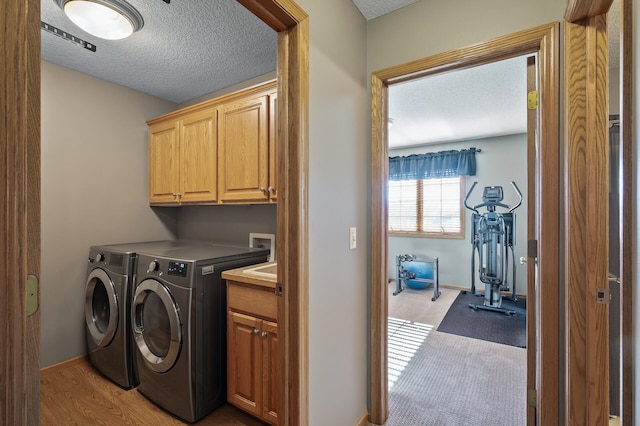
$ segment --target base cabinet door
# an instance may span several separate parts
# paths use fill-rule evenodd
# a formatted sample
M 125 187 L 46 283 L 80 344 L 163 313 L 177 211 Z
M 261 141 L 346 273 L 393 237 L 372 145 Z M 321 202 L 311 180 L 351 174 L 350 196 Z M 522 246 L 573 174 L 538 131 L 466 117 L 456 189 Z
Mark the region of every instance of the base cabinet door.
M 262 421 L 274 425 L 278 424 L 277 410 L 280 397 L 278 331 L 278 323 L 274 321 L 277 315 L 276 296 L 272 290 L 259 289 L 231 281 L 227 281 L 227 302 L 228 308 L 227 337 L 227 399 L 229 403 L 253 415 Z
M 278 342 L 277 324 L 269 321 L 263 321 L 263 330 L 261 334 L 262 340 L 263 391 L 263 396 L 262 417 L 271 424 L 277 424 L 278 420 L 277 414 L 278 396 L 280 393 L 278 375 L 279 377 L 278 360 L 279 355 Z
M 261 370 L 262 352 L 260 332 L 261 320 L 251 316 L 229 311 L 228 316 L 228 364 L 227 373 L 228 401 L 234 405 L 256 416 L 261 416 L 262 374 Z

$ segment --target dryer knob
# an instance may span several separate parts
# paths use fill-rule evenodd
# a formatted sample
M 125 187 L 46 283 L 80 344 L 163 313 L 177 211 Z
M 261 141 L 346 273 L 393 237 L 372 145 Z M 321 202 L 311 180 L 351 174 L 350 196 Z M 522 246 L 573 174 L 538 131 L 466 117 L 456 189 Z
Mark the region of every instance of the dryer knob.
M 101 262 L 105 260 L 105 257 L 103 253 L 98 253 L 95 258 L 96 263 L 97 262 Z
M 159 267 L 159 265 L 158 261 L 154 260 L 149 263 L 149 267 L 148 268 L 147 273 L 155 271 L 157 271 Z

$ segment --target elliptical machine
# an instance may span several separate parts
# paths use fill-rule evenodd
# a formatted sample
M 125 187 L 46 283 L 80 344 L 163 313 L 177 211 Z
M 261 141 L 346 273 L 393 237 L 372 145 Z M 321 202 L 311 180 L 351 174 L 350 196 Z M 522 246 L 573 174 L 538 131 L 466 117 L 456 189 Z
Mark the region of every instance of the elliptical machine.
M 477 251 L 479 264 L 478 271 L 480 281 L 485 284 L 484 305 L 468 304 L 474 310 L 481 309 L 501 312 L 510 315 L 515 315 L 516 311 L 502 307 L 502 291 L 510 291 L 509 278 L 509 260 L 512 266 L 512 295 L 509 300 L 517 301 L 516 286 L 515 255 L 514 251 L 515 241 L 514 231 L 515 227 L 515 216 L 514 211 L 522 204 L 523 198 L 522 194 L 514 181 L 510 182 L 519 197 L 518 203 L 512 207 L 502 203 L 503 197 L 503 188 L 499 186 L 490 186 L 484 187 L 482 203 L 471 207 L 466 203 L 477 183 L 473 183 L 464 200 L 465 207 L 474 212 L 472 216 L 472 229 L 471 292 L 479 296 L 483 294 L 476 294 L 475 281 L 475 260 Z M 508 212 L 497 212 L 496 207 L 506 208 Z M 485 206 L 487 211 L 482 214 L 477 210 Z

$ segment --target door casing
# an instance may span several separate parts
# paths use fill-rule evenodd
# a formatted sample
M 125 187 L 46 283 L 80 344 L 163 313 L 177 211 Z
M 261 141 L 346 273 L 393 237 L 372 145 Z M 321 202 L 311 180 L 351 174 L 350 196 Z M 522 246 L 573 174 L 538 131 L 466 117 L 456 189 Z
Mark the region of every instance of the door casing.
M 410 79 L 480 65 L 527 54 L 537 54 L 539 105 L 536 148 L 539 160 L 535 165 L 537 207 L 536 212 L 538 279 L 539 286 L 535 294 L 537 326 L 536 345 L 538 349 L 535 366 L 536 376 L 537 421 L 541 424 L 554 424 L 559 416 L 558 395 L 560 358 L 558 341 L 559 281 L 560 207 L 559 203 L 560 153 L 558 128 L 559 118 L 558 102 L 559 96 L 558 45 L 559 23 L 551 23 L 464 48 L 443 53 L 376 72 L 371 77 L 372 126 L 371 145 L 372 158 L 371 263 L 371 276 L 370 397 L 371 403 L 370 422 L 377 424 L 383 424 L 388 417 L 387 366 L 387 214 L 386 185 L 388 173 L 387 131 L 387 85 Z M 536 253 L 530 253 L 529 262 L 536 262 Z
M 0 339 L 4 342 L 0 367 L 0 417 L 10 425 L 39 425 L 39 387 L 40 321 L 39 312 L 25 319 L 26 301 L 25 281 L 28 274 L 40 276 L 40 7 L 40 0 L 25 0 L 18 2 L 0 2 L 0 23 L 3 30 L 0 40 L 3 56 L 0 66 L 0 115 L 4 123 L 0 127 L 0 163 L 6 172 L 0 173 L 2 191 L 0 223 L 4 240 L 0 247 L 1 266 L 0 294 Z M 308 68 L 309 30 L 307 14 L 293 0 L 237 0 L 278 33 L 277 79 L 278 83 L 278 124 L 277 141 L 279 170 L 278 183 L 277 242 L 282 261 L 278 263 L 278 286 L 284 290 L 278 304 L 282 327 L 280 343 L 281 354 L 281 387 L 283 391 L 279 409 L 281 425 L 308 424 L 308 418 L 308 117 L 309 72 Z

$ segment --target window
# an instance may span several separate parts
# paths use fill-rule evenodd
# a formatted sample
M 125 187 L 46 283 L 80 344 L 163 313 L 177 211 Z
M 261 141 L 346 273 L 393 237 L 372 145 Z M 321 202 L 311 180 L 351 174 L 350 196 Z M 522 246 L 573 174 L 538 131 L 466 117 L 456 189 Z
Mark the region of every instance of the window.
M 464 238 L 463 189 L 464 179 L 458 175 L 457 177 L 388 181 L 388 221 L 389 233 L 395 235 L 404 235 Z

